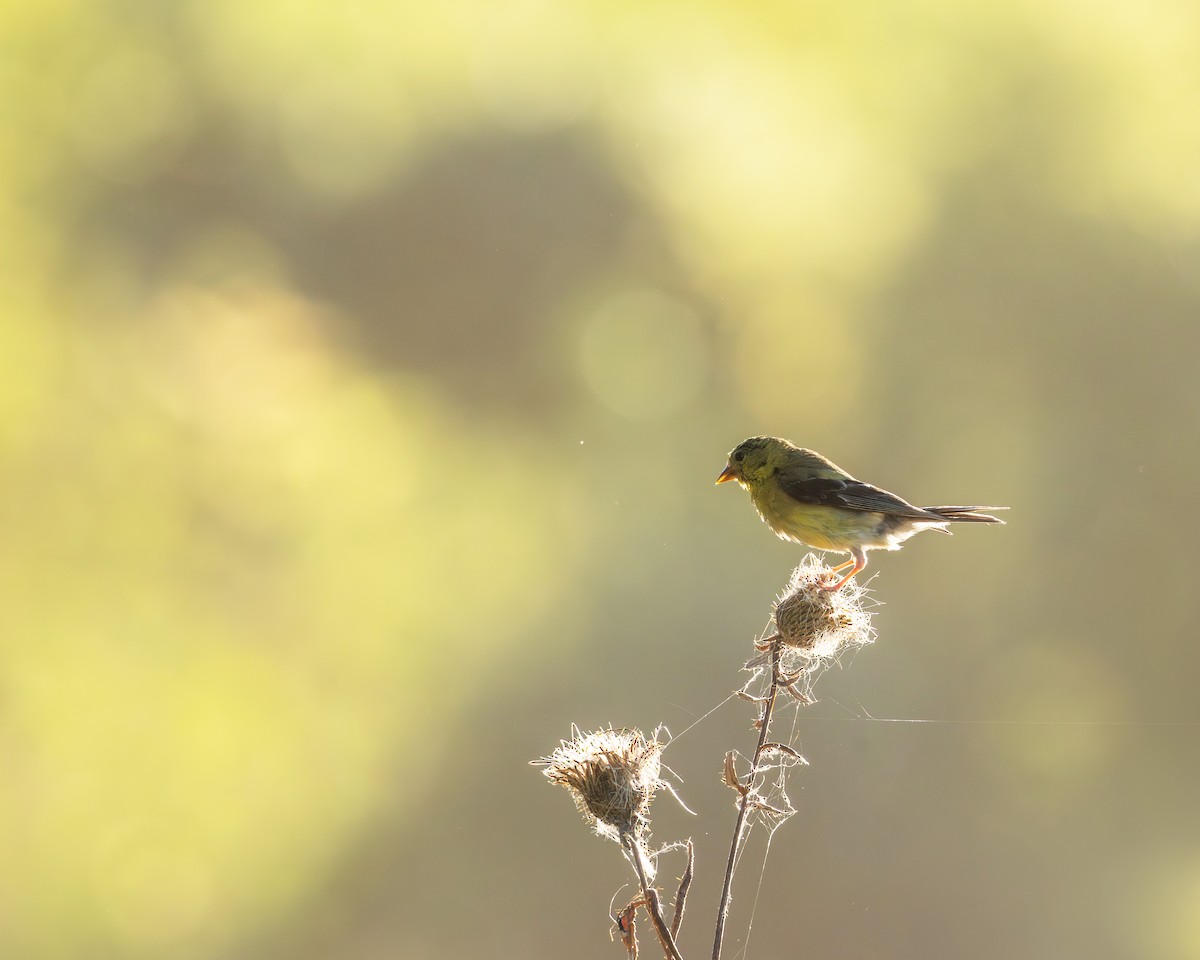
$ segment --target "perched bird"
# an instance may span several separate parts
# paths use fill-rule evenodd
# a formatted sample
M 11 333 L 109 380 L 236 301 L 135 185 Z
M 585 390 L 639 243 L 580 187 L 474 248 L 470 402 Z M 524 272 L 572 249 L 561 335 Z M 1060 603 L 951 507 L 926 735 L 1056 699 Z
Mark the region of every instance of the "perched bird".
M 780 438 L 752 437 L 735 446 L 715 483 L 737 480 L 748 491 L 761 517 L 779 537 L 815 548 L 851 554 L 851 559 L 834 568 L 833 573 L 850 568 L 842 579 L 822 589 L 837 590 L 867 565 L 866 550 L 881 548 L 895 550 L 911 536 L 928 528 L 950 533 L 946 526 L 952 522 L 1004 523 L 1000 519 L 980 511 L 1008 509 L 1004 507 L 957 506 L 918 507 L 891 493 L 858 480 L 821 455 Z

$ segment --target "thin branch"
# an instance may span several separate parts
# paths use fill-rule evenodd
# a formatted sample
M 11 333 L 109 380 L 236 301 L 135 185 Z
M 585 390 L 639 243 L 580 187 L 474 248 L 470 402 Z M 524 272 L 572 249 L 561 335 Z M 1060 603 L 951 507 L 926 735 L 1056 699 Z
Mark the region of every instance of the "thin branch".
M 693 878 L 694 868 L 694 848 L 690 838 L 687 842 L 687 862 L 681 878 L 675 899 L 670 930 L 672 937 L 677 937 L 684 914 L 687 894 Z
M 637 874 L 642 894 L 645 899 L 647 912 L 658 936 L 666 957 L 670 960 L 683 960 L 671 932 L 668 928 L 663 917 L 657 889 L 649 885 L 643 863 L 644 853 L 639 841 L 631 835 L 626 835 L 623 839 Z
M 781 681 L 780 672 L 780 643 L 777 635 L 771 639 L 771 677 L 770 686 L 759 722 L 759 736 L 749 772 L 742 786 L 738 787 L 738 813 L 725 872 L 723 887 L 719 904 L 712 956 L 712 960 L 720 960 L 726 919 L 728 914 L 733 876 L 738 853 L 743 841 L 748 811 L 753 806 L 758 806 L 750 796 L 758 773 L 760 760 L 768 741 L 769 726 Z

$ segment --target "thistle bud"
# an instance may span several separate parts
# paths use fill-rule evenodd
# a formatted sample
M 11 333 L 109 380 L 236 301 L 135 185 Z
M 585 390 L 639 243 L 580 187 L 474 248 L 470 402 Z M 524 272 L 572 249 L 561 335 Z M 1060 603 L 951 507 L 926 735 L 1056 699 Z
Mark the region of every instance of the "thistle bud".
M 541 761 L 546 767 L 544 774 L 551 781 L 567 788 L 586 821 L 601 835 L 620 842 L 629 837 L 641 841 L 648 832 L 648 809 L 657 789 L 664 785 L 660 778 L 662 744 L 653 739 L 647 740 L 638 730 L 609 728 L 586 734 L 574 730 L 575 736 Z
M 826 660 L 835 658 L 845 650 L 859 647 L 874 640 L 871 616 L 862 606 L 867 590 L 853 580 L 837 591 L 821 589 L 831 572 L 812 554 L 808 554 L 795 570 L 783 596 L 777 601 L 774 611 L 775 627 L 781 641 L 796 658 L 808 660 Z

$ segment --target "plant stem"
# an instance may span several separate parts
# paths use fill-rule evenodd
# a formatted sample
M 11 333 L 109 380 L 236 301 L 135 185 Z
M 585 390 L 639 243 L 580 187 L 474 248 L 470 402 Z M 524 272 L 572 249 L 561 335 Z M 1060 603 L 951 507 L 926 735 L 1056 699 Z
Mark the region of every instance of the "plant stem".
M 750 770 L 739 792 L 738 813 L 724 877 L 723 887 L 719 904 L 712 956 L 712 960 L 720 960 L 726 919 L 728 914 L 733 876 L 738 853 L 743 840 L 748 810 L 753 805 L 751 799 L 758 773 L 759 761 L 768 738 L 769 727 L 779 688 L 780 641 L 778 636 L 772 638 L 771 659 L 771 678 L 769 692 L 764 704 L 760 725 L 759 735 Z
M 683 960 L 671 932 L 668 928 L 663 917 L 657 890 L 649 885 L 643 863 L 644 854 L 639 841 L 632 836 L 626 836 L 625 842 L 634 866 L 649 916 L 668 960 Z
M 672 936 L 677 938 L 685 908 L 687 894 L 693 879 L 694 869 L 694 847 L 690 838 L 686 844 L 687 858 L 685 869 L 682 875 L 675 899 L 673 915 L 670 929 Z

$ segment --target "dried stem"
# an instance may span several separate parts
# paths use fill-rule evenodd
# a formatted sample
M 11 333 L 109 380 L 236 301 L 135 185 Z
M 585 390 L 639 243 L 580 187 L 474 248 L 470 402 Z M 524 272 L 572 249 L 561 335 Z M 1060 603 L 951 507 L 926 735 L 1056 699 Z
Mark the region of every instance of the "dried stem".
M 647 911 L 668 960 L 683 960 L 671 932 L 668 928 L 663 917 L 657 889 L 649 885 L 643 861 L 645 855 L 639 840 L 630 834 L 622 838 L 635 869 L 646 905 Z
M 738 853 L 743 842 L 748 810 L 756 803 L 752 795 L 759 770 L 760 759 L 769 743 L 768 738 L 770 723 L 781 682 L 780 671 L 780 649 L 779 636 L 775 635 L 767 641 L 771 646 L 771 676 L 769 692 L 764 702 L 762 715 L 759 721 L 759 736 L 749 772 L 738 790 L 738 813 L 724 877 L 723 887 L 719 903 L 712 956 L 712 960 L 720 960 L 726 919 L 728 913 L 733 876 Z
M 687 894 L 693 878 L 694 868 L 694 848 L 690 838 L 686 843 L 687 855 L 687 861 L 684 872 L 681 877 L 674 904 L 672 920 L 670 930 L 673 937 L 677 937 L 685 909 Z
M 635 898 L 613 919 L 621 938 L 622 944 L 626 949 L 628 957 L 632 960 L 638 960 L 638 943 L 636 933 L 636 911 L 638 907 L 644 906 L 644 899 L 640 896 Z

